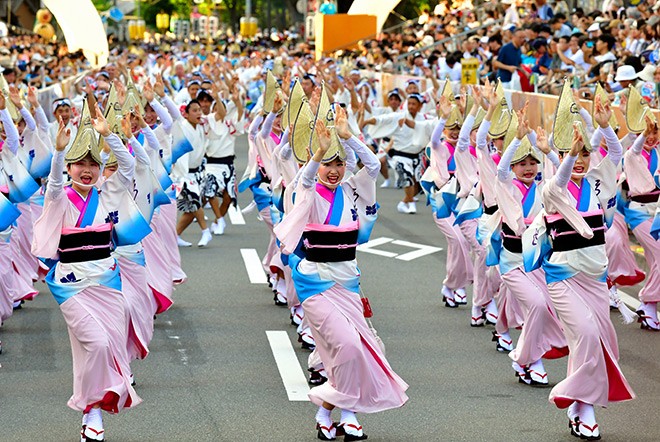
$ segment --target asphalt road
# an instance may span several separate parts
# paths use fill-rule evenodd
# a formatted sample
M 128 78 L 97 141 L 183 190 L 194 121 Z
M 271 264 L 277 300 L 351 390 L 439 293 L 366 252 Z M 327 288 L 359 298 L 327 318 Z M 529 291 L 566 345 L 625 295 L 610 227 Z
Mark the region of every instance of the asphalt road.
M 183 266 L 190 279 L 175 291 L 175 305 L 157 319 L 149 358 L 133 363 L 138 393 L 145 402 L 136 408 L 104 419 L 108 441 L 315 441 L 314 419 L 315 407 L 308 402 L 289 402 L 265 331 L 286 330 L 303 369 L 309 352 L 300 348 L 286 308 L 276 307 L 266 284 L 251 284 L 239 249 L 254 248 L 262 256 L 267 244 L 267 231 L 254 212 L 245 216 L 246 225 L 228 225 L 225 236 L 215 238 L 207 248 L 182 249 Z M 418 215 L 401 215 L 394 209 L 402 191 L 387 189 L 378 192 L 382 210 L 371 239 L 390 238 L 376 249 L 390 254 L 357 253 L 363 275 L 362 284 L 374 310 L 373 322 L 384 341 L 391 366 L 410 384 L 408 405 L 399 410 L 358 417 L 371 441 L 570 441 L 565 413 L 547 402 L 549 389 L 518 385 L 506 355 L 496 352 L 489 327 L 469 327 L 470 308 L 445 309 L 439 294 L 446 255 L 444 249 L 408 261 L 396 258 L 419 249 L 400 241 L 444 248 L 444 239 L 432 221 L 430 210 L 418 204 Z M 71 393 L 71 354 L 65 324 L 53 298 L 40 283 L 41 295 L 7 321 L 0 331 L 4 351 L 0 358 L 0 441 L 73 441 L 78 439 L 80 416 L 65 405 Z M 606 441 L 652 441 L 660 438 L 657 404 L 660 394 L 660 335 L 641 331 L 637 325 L 621 326 L 617 313 L 612 315 L 621 348 L 621 367 L 639 398 L 597 412 L 598 421 Z M 567 367 L 566 359 L 546 362 L 551 384 L 561 381 Z M 196 244 L 200 231 L 193 225 L 183 236 Z M 242 194 L 239 204 L 248 205 L 250 196 Z M 237 170 L 242 172 L 245 155 L 241 153 Z

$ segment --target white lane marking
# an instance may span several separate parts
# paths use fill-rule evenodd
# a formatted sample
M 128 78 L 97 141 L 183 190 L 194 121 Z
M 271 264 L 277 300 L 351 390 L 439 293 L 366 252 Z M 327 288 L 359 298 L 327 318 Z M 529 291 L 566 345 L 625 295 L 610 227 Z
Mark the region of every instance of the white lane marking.
M 232 225 L 245 225 L 246 223 L 242 213 L 241 212 L 239 206 L 235 207 L 232 205 L 230 205 L 227 212 L 229 218 Z
M 310 390 L 305 376 L 297 358 L 288 335 L 286 331 L 266 331 L 270 346 L 285 388 L 289 401 L 309 401 L 307 394 Z
M 267 278 L 265 273 L 260 259 L 257 253 L 256 249 L 240 249 L 240 250 L 249 279 L 252 284 L 267 284 Z
M 406 261 L 410 261 L 417 258 L 434 253 L 438 252 L 442 250 L 442 248 L 420 244 L 410 242 L 406 241 L 396 240 L 391 243 L 393 244 L 413 248 L 417 249 L 417 250 L 400 255 L 396 257 L 396 259 Z
M 623 302 L 635 312 L 639 306 L 641 302 L 637 299 L 619 289 L 617 289 L 619 296 Z
M 397 253 L 389 252 L 375 249 L 373 248 L 393 241 L 393 239 L 384 237 L 379 237 L 358 246 L 357 250 L 364 252 L 373 254 L 383 256 L 390 258 L 396 257 L 398 255 Z
M 364 244 L 358 246 L 357 250 L 389 258 L 393 258 L 404 261 L 410 261 L 443 250 L 442 248 L 400 240 L 395 240 L 391 238 L 384 237 L 380 237 L 371 240 Z M 377 249 L 375 248 L 389 243 L 394 245 L 417 249 L 413 251 L 401 254 Z

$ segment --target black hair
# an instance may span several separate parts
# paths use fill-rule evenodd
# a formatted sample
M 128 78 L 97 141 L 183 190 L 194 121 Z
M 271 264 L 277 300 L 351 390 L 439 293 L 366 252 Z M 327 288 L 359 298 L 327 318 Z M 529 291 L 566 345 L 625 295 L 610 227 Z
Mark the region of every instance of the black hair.
M 643 70 L 643 65 L 640 58 L 635 56 L 627 56 L 623 61 L 623 65 L 628 65 L 632 66 L 637 74 Z
M 492 42 L 496 42 L 501 45 L 502 45 L 502 38 L 501 34 L 497 33 L 489 37 L 489 43 Z
M 190 109 L 190 108 L 193 104 L 197 104 L 201 106 L 198 100 L 196 99 L 192 99 L 191 101 L 186 104 L 185 108 L 185 112 L 188 113 Z
M 578 45 L 580 48 L 587 42 L 592 41 L 588 36 L 582 35 L 581 35 L 578 41 Z
M 544 32 L 549 33 L 547 34 L 552 34 L 552 30 L 550 26 L 546 24 L 542 24 L 540 28 L 539 33 Z
M 612 50 L 615 46 L 616 45 L 616 41 L 615 37 L 610 34 L 603 34 L 597 38 L 599 40 L 607 44 L 608 48 L 608 50 Z
M 206 90 L 202 89 L 198 92 L 198 93 L 195 99 L 199 102 L 204 101 L 214 102 L 214 99 Z

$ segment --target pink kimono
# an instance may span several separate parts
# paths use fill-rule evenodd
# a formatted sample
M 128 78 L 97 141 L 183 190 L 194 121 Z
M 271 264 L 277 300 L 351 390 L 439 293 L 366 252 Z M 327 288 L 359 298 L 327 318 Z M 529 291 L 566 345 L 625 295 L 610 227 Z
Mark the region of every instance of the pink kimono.
M 310 401 L 319 406 L 326 402 L 342 409 L 360 413 L 371 413 L 399 407 L 405 404 L 407 384 L 393 371 L 364 318 L 359 292 L 359 275 L 355 254 L 357 244 L 367 241 L 376 216 L 375 185 L 380 165 L 376 156 L 354 137 L 343 144 L 357 152 L 365 167 L 355 175 L 340 184 L 334 191 L 313 182 L 320 163 L 311 162 L 306 166 L 301 180 L 296 189 L 296 204 L 279 225 L 275 227 L 275 232 L 282 243 L 284 253 L 290 254 L 289 261 L 293 271 L 293 279 L 307 319 L 316 342 L 316 348 L 327 373 L 328 382 L 314 388 L 309 392 Z M 305 258 L 293 255 L 302 237 Z
M 570 351 L 566 378 L 555 386 L 550 393 L 550 401 L 560 408 L 566 408 L 576 401 L 586 404 L 606 406 L 611 402 L 630 400 L 635 397 L 618 364 L 619 354 L 616 333 L 610 319 L 608 288 L 606 283 L 607 261 L 605 246 L 605 225 L 611 221 L 616 202 L 616 167 L 622 155 L 621 145 L 610 127 L 601 130 L 608 143 L 609 151 L 607 158 L 585 175 L 579 186 L 570 180 L 576 157 L 566 155 L 555 176 L 547 182 L 542 192 L 546 214 L 542 211 L 523 236 L 523 256 L 527 272 L 542 264 L 545 271 L 549 294 L 564 330 Z
M 500 254 L 500 268 L 502 280 L 511 295 L 523 309 L 524 317 L 522 331 L 516 347 L 508 356 L 517 363 L 522 367 L 526 367 L 542 358 L 552 359 L 568 355 L 567 343 L 559 320 L 552 305 L 545 280 L 543 269 L 526 272 L 523 263 L 521 235 L 542 209 L 541 198 L 541 183 L 534 181 L 529 187 L 515 178 L 510 169 L 511 160 L 522 142 L 516 138 L 506 150 L 498 167 L 498 179 L 496 185 L 498 211 L 492 216 L 501 218 L 501 234 L 503 242 Z M 559 160 L 556 154 L 552 152 L 548 157 L 558 164 Z
M 70 187 L 63 187 L 64 152 L 56 152 L 53 159 L 43 213 L 35 224 L 32 251 L 36 256 L 51 259 L 58 259 L 47 276 L 47 283 L 59 305 L 68 328 L 73 358 L 73 394 L 67 404 L 74 410 L 88 412 L 94 405 L 112 413 L 137 405 L 141 402 L 131 385 L 129 359 L 126 349 L 130 318 L 128 306 L 123 295 L 118 263 L 110 254 L 110 241 L 113 230 L 117 233 L 122 221 L 129 232 L 138 226 L 124 210 L 113 203 L 119 199 L 129 201 L 131 195 L 117 195 L 92 188 L 85 199 Z

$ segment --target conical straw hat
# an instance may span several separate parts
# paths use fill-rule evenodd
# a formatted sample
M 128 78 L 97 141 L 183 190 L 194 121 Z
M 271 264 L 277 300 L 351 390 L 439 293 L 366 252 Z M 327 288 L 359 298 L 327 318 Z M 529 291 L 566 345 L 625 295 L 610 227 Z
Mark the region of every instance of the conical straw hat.
M 453 106 L 447 119 L 445 126 L 446 129 L 453 129 L 462 125 L 463 123 L 463 118 L 457 105 L 455 99 L 451 86 L 451 82 L 447 80 L 444 85 L 442 95 L 446 97 Z
M 270 70 L 267 71 L 266 86 L 265 90 L 264 99 L 263 109 L 265 113 L 269 113 L 273 110 L 276 94 L 280 93 L 281 88 L 277 80 L 274 76 Z
M 9 86 L 3 74 L 0 72 L 0 90 L 6 98 L 6 107 L 9 112 L 11 117 L 14 122 L 18 121 L 21 117 L 20 113 L 19 113 L 14 104 L 9 98 Z
M 286 113 L 290 122 L 293 122 L 293 129 L 289 139 L 294 156 L 299 163 L 304 164 L 308 160 L 310 153 L 310 142 L 312 134 L 315 117 L 311 109 L 307 98 L 298 79 L 296 79 L 292 89 Z
M 608 96 L 606 92 L 599 83 L 597 83 L 595 92 L 594 97 L 599 96 L 601 97 L 601 103 L 605 104 L 610 101 Z M 609 120 L 609 123 L 612 128 L 616 130 L 619 126 L 618 121 L 613 112 Z M 591 114 L 593 120 L 593 116 L 595 111 L 595 98 L 592 104 L 592 110 Z
M 133 111 L 136 105 L 138 105 L 140 109 L 141 114 L 144 115 L 144 105 L 146 101 L 137 89 L 129 74 L 127 81 L 126 90 L 126 98 L 122 108 L 122 113 L 129 113 Z
M 74 163 L 81 160 L 90 154 L 93 160 L 99 164 L 103 163 L 100 156 L 99 136 L 92 126 L 91 115 L 88 107 L 87 100 L 84 100 L 81 118 L 76 136 L 70 148 L 65 155 L 65 163 Z
M 577 123 L 579 130 L 582 135 L 584 146 L 588 151 L 592 150 L 589 137 L 587 136 L 584 123 L 579 113 L 579 107 L 574 100 L 569 83 L 565 80 L 558 102 L 555 114 L 555 120 L 553 126 L 553 143 L 554 147 L 561 152 L 569 152 L 572 144 L 574 128 L 573 130 L 574 123 Z
M 322 88 L 319 105 L 315 118 L 314 126 L 316 125 L 316 121 L 320 120 L 324 122 L 326 127 L 330 131 L 331 145 L 322 162 L 329 162 L 337 158 L 344 159 L 346 158 L 346 153 L 339 139 L 335 129 L 334 112 L 333 112 L 325 84 L 322 84 Z M 319 141 L 315 131 L 312 131 L 310 147 L 313 155 L 319 147 Z
M 651 111 L 646 100 L 640 94 L 635 87 L 629 86 L 629 94 L 626 111 L 626 123 L 630 132 L 637 134 L 642 133 L 646 128 L 646 115 L 649 115 L 653 120 L 657 122 L 655 116 Z
M 501 83 L 499 79 L 495 89 L 495 93 L 498 98 L 500 104 L 494 111 L 491 121 L 491 125 L 489 131 L 490 138 L 499 138 L 505 135 L 510 124 L 513 112 L 508 107 L 508 106 Z
M 528 156 L 530 156 L 538 162 L 541 163 L 541 158 L 538 150 L 533 147 L 528 137 L 525 136 L 513 157 L 511 161 L 511 165 L 515 164 L 523 160 Z

